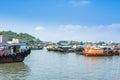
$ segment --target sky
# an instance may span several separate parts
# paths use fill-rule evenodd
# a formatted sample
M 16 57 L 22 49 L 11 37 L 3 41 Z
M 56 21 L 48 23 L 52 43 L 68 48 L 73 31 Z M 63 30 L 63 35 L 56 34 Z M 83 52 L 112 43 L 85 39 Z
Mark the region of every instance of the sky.
M 120 35 L 120 0 L 0 0 L 0 31 L 6 31 L 10 30 L 18 33 L 22 32 L 23 33 L 27 33 L 34 36 L 39 39 L 45 41 L 52 41 L 67 40 L 86 41 L 115 41 L 119 42 L 120 40 L 119 33 Z

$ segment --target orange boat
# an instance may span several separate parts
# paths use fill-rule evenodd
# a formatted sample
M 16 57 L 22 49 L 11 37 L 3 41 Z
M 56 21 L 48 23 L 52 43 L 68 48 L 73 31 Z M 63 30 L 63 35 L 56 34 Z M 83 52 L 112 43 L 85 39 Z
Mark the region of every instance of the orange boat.
M 88 48 L 84 48 L 84 55 L 87 56 L 108 56 L 113 55 L 107 51 L 103 50 L 104 49 L 100 49 Z

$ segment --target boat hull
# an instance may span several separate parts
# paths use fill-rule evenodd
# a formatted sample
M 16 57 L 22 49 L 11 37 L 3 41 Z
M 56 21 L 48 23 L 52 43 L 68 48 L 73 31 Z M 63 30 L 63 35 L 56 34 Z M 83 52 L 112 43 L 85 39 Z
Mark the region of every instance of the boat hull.
M 8 63 L 19 62 L 23 62 L 23 61 L 25 57 L 19 56 L 15 57 L 6 57 L 0 58 L 0 63 Z
M 44 48 L 31 48 L 31 50 L 42 50 Z
M 88 53 L 84 53 L 85 56 L 112 56 L 114 54 L 104 54 L 106 53 L 102 54 L 98 54 Z
M 85 48 L 84 55 L 87 56 L 112 56 L 113 54 L 113 52 L 111 51 L 99 49 L 89 48 Z

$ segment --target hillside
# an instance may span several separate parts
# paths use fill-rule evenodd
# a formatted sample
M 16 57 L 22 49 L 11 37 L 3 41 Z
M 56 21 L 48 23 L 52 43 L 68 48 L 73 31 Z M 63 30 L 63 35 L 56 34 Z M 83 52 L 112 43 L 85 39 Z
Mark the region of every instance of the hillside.
M 30 44 L 35 44 L 43 42 L 42 41 L 38 39 L 37 39 L 33 36 L 29 34 L 25 33 L 19 33 L 19 34 L 15 32 L 9 31 L 0 31 L 0 35 L 3 35 L 9 38 L 9 40 L 12 40 L 12 38 L 15 38 L 24 40 L 28 40 Z

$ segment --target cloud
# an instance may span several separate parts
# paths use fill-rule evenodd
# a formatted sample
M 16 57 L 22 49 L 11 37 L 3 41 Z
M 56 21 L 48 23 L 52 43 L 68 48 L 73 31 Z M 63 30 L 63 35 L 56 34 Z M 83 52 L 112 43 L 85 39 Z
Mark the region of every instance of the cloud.
M 84 6 L 86 6 L 92 3 L 90 0 L 85 0 L 77 1 L 73 0 L 68 3 L 73 7 Z
M 113 25 L 108 25 L 108 28 L 114 30 L 119 30 L 120 28 L 120 24 L 111 24 Z
M 68 32 L 73 32 L 78 30 L 82 27 L 79 25 L 68 24 L 66 25 L 60 25 L 60 30 Z
M 83 25 L 75 24 L 77 25 L 73 24 L 68 24 L 64 25 L 59 25 L 52 28 L 45 26 L 47 28 L 43 31 L 36 31 L 35 34 L 36 32 L 35 36 L 38 37 L 43 40 L 48 41 L 52 41 L 67 40 L 71 40 L 86 41 L 119 41 L 120 39 L 118 36 L 120 29 L 120 24 L 116 24 L 104 25 L 92 25 L 94 26 Z M 38 29 L 36 26 L 36 30 L 43 30 L 44 28 L 42 29 L 38 27 Z
M 42 26 L 37 26 L 36 28 L 35 26 L 35 31 L 42 31 L 46 29 Z

